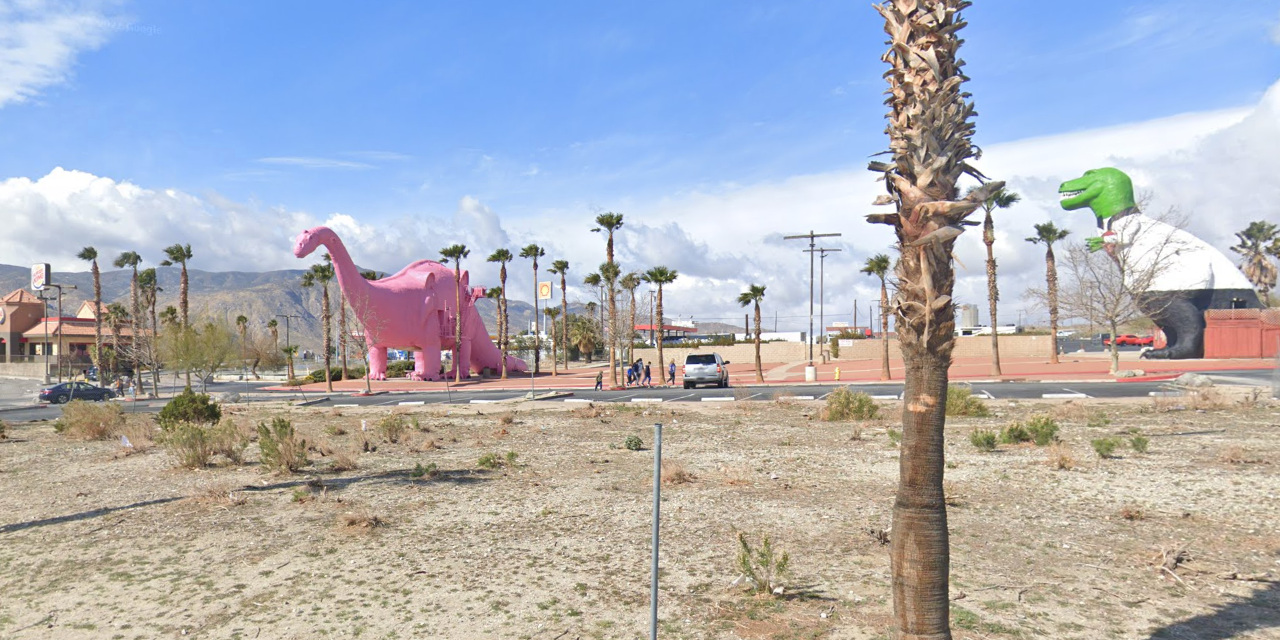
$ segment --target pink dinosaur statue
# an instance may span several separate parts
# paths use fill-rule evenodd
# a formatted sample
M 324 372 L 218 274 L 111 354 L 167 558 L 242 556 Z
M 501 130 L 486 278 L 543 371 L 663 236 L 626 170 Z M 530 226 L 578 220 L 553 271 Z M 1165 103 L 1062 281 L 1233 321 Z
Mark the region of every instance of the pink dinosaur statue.
M 294 255 L 299 258 L 306 257 L 322 245 L 328 249 L 341 290 L 364 329 L 366 343 L 369 347 L 369 377 L 378 380 L 386 379 L 387 348 L 401 348 L 415 350 L 415 370 L 411 376 L 415 380 L 440 380 L 441 351 L 454 349 L 454 323 L 459 316 L 463 319 L 462 341 L 455 366 L 462 366 L 465 378 L 473 370 L 479 374 L 484 368 L 500 370 L 502 354 L 490 339 L 487 330 L 474 305 L 475 301 L 484 295 L 484 287 L 469 288 L 469 272 L 461 271 L 462 313 L 456 313 L 457 299 L 453 270 L 438 262 L 419 259 L 394 275 L 374 281 L 364 280 L 339 238 L 331 229 L 322 226 L 303 231 L 295 242 Z M 528 368 L 523 360 L 508 355 L 507 368 L 509 372 L 525 372 Z

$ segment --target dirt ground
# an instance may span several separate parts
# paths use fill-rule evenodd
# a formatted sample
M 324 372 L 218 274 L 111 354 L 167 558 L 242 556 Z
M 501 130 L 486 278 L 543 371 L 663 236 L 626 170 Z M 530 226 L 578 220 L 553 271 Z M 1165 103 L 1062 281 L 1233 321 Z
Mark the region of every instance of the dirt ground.
M 240 466 L 221 458 L 202 470 L 180 469 L 162 446 L 144 450 L 150 417 L 131 416 L 132 451 L 114 440 L 73 441 L 46 423 L 12 425 L 0 446 L 0 636 L 7 638 L 639 638 L 648 636 L 653 423 L 664 424 L 659 638 L 890 638 L 892 623 L 887 553 L 898 453 L 891 430 L 901 404 L 885 401 L 880 420 L 834 423 L 815 420 L 819 402 L 780 402 L 595 406 L 553 403 L 400 408 L 409 431 L 392 444 L 378 426 L 389 410 L 272 407 L 227 411 L 243 425 L 286 416 L 313 447 L 311 464 L 292 476 L 263 473 L 255 443 Z M 959 638 L 1280 638 L 1280 405 L 1214 391 L 1206 399 L 1164 398 L 1127 403 L 991 402 L 992 417 L 948 419 L 947 448 L 954 637 Z M 791 558 L 782 596 L 753 596 L 734 587 L 738 531 L 757 544 L 765 534 Z M 1037 414 L 1057 419 L 1062 448 L 1010 445 L 982 453 L 969 440 L 975 428 L 997 429 Z M 1108 436 L 1121 441 L 1114 458 L 1099 459 L 1090 442 Z M 1150 439 L 1147 453 L 1135 452 L 1129 441 L 1137 434 Z M 643 440 L 639 452 L 624 446 L 629 435 Z M 334 471 L 350 458 L 357 468 Z

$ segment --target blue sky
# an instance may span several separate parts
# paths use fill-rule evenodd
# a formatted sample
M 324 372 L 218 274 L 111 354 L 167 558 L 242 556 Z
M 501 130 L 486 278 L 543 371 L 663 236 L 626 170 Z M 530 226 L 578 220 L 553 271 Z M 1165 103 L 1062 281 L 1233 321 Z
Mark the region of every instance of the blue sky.
M 609 209 L 662 221 L 662 202 L 864 167 L 867 156 L 883 148 L 882 20 L 865 2 L 379 2 L 8 2 L 0 0 L 0 68 L 35 69 L 0 81 L 0 179 L 41 179 L 57 166 L 159 192 L 188 194 L 202 211 L 302 212 L 321 220 L 338 213 L 369 227 L 455 220 L 464 197 L 497 218 L 504 232 L 487 237 L 523 244 L 522 227 L 563 238 L 588 226 L 595 213 Z M 964 56 L 979 112 L 977 142 L 985 147 L 1184 114 L 1251 107 L 1280 76 L 1280 2 L 1126 2 L 1076 1 L 1068 8 L 1023 0 L 981 0 L 966 12 Z M 232 268 L 209 252 L 204 269 Z M 704 213 L 736 224 L 731 210 Z M 786 225 L 787 212 L 779 210 L 774 223 Z M 731 279 L 711 269 L 708 279 Z

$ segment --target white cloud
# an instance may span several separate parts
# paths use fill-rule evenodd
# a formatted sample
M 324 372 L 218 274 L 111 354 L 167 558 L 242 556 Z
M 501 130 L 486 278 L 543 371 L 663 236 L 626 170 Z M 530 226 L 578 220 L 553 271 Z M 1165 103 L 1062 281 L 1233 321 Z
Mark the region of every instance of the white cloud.
M 370 169 L 375 167 L 366 163 L 319 157 L 287 156 L 285 157 L 267 157 L 258 159 L 257 162 L 265 164 L 292 166 L 308 169 Z
M 1270 37 L 1273 44 L 1280 45 L 1280 20 L 1278 20 L 1270 27 L 1269 32 Z
M 110 33 L 119 29 L 119 22 L 110 20 L 98 11 L 80 4 L 0 1 L 0 107 L 13 102 L 23 102 L 37 95 L 41 89 L 64 82 L 69 78 L 77 56 L 83 51 L 96 49 L 106 42 Z

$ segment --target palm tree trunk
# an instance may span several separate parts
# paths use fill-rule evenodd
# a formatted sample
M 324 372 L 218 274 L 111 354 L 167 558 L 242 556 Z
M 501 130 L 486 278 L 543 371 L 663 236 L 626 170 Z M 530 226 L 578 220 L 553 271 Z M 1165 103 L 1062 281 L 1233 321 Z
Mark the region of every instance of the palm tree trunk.
M 610 375 L 611 387 L 617 387 L 619 378 L 617 369 L 619 365 L 617 358 L 618 338 L 616 329 L 617 317 L 616 292 L 610 287 L 608 300 L 610 327 L 608 340 L 609 348 Z
M 1050 341 L 1051 349 L 1050 360 L 1052 364 L 1059 364 L 1058 349 L 1058 293 L 1055 257 L 1050 244 L 1046 254 L 1047 274 L 1047 289 L 1050 318 Z
M 331 327 L 332 315 L 330 307 L 330 299 L 327 282 L 323 286 L 322 302 L 323 300 L 323 328 L 324 334 L 322 343 L 324 352 L 324 362 L 326 387 L 328 392 L 333 392 L 331 373 Z
M 188 295 L 189 287 L 188 274 L 185 260 L 181 266 L 180 299 L 181 321 L 184 329 L 189 326 L 188 320 L 189 318 Z
M 627 360 L 628 363 L 635 361 L 634 352 L 634 332 L 636 312 L 636 299 L 634 289 L 632 289 L 630 299 L 629 322 L 624 334 L 626 342 L 626 347 L 628 355 Z
M 761 312 L 759 302 L 756 301 L 754 307 L 755 334 L 754 339 L 755 362 L 756 374 L 756 382 L 760 384 L 764 382 L 760 349 L 761 341 Z
M 341 379 L 345 380 L 349 379 L 347 360 L 347 320 L 345 296 L 340 287 L 339 298 L 339 348 L 341 375 Z
M 568 319 L 566 290 L 567 286 L 565 273 L 561 273 L 561 287 L 562 297 L 561 320 L 561 327 L 560 331 L 562 340 L 564 341 L 563 348 L 563 355 L 566 372 L 568 371 L 570 358 L 569 343 L 567 328 L 567 317 Z
M 94 283 L 94 304 L 95 344 L 94 365 L 98 368 L 99 384 L 106 383 L 105 373 L 102 363 L 103 340 L 102 331 L 102 312 L 100 270 L 95 259 L 92 264 L 92 275 Z
M 502 291 L 501 300 L 500 344 L 502 356 L 501 371 L 501 379 L 505 381 L 508 377 L 507 362 L 507 358 L 509 351 L 509 324 L 507 300 L 507 272 L 504 262 L 500 269 L 500 283 Z
M 987 256 L 986 264 L 990 318 L 992 331 L 991 338 L 992 362 L 992 375 L 1001 377 L 1002 373 L 999 352 L 997 313 L 998 293 L 996 276 L 997 266 L 993 251 L 994 237 L 992 213 L 988 208 L 983 225 L 983 241 L 986 246 Z
M 455 383 L 460 383 L 462 379 L 462 365 L 460 357 L 462 342 L 462 332 L 463 312 L 461 304 L 460 258 L 455 258 L 455 286 L 456 300 L 454 326 L 454 335 L 455 339 L 453 355 L 453 363 L 455 378 Z
M 157 353 L 158 326 L 156 308 L 157 300 L 157 294 L 153 291 L 150 305 L 151 323 L 152 329 L 148 349 L 151 370 L 153 381 L 153 392 L 158 396 L 160 380 Z
M 881 380 L 889 380 L 891 377 L 891 372 L 889 360 L 889 345 L 887 329 L 888 310 L 887 301 L 887 288 L 885 280 L 881 277 L 880 305 L 881 325 L 882 369 L 881 376 Z
M 659 284 L 657 294 L 656 311 L 656 334 L 658 365 L 661 372 L 666 372 L 663 351 L 663 289 L 661 284 Z

